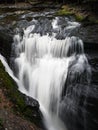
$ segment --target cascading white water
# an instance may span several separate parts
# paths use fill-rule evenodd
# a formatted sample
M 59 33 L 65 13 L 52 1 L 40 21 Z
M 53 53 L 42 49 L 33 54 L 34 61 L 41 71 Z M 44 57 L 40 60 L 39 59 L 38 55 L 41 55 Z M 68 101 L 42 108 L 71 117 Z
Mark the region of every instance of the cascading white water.
M 34 98 L 38 100 L 40 104 L 40 108 L 44 116 L 44 119 L 46 123 L 47 128 L 50 130 L 64 130 L 66 129 L 63 123 L 60 119 L 58 115 L 59 109 L 59 105 L 61 98 L 62 91 L 67 77 L 69 64 L 75 59 L 75 55 L 81 55 L 83 59 L 83 48 L 82 41 L 79 39 L 75 37 L 67 37 L 63 40 L 57 40 L 54 36 L 56 35 L 49 36 L 48 34 L 46 35 L 41 36 L 40 34 L 32 33 L 34 34 L 31 33 L 34 28 L 34 24 L 33 26 L 29 26 L 25 31 L 24 29 L 24 35 L 22 40 L 18 33 L 14 38 L 15 49 L 17 56 L 15 60 L 15 63 L 18 69 L 18 78 L 20 81 L 19 89 L 23 92 Z M 53 29 L 58 30 L 60 30 L 60 28 L 57 24 L 58 18 L 57 18 L 53 20 L 52 25 Z M 69 26 L 65 28 L 67 29 L 66 30 L 73 28 L 80 24 L 69 22 Z
M 63 90 L 64 83 L 66 80 L 68 69 L 69 61 L 71 60 L 70 56 L 69 58 L 66 57 L 65 59 L 64 55 L 67 55 L 65 51 L 64 53 L 65 48 L 65 44 L 70 44 L 70 38 L 62 41 L 61 40 L 57 40 L 54 38 L 47 35 L 45 36 L 40 36 L 39 34 L 35 34 L 33 35 L 28 37 L 24 37 L 22 43 L 19 43 L 18 41 L 17 47 L 18 53 L 19 53 L 17 58 L 15 60 L 16 65 L 17 65 L 19 70 L 18 77 L 20 81 L 19 89 L 23 92 L 36 99 L 39 101 L 41 107 L 41 111 L 43 112 L 45 119 L 48 125 L 48 129 L 51 130 L 60 130 L 58 129 L 64 130 L 64 126 L 62 125 L 60 125 L 60 120 L 58 117 L 57 119 L 59 104 L 61 96 L 62 88 Z M 55 120 L 59 120 L 59 124 L 55 121 Z M 22 45 L 21 47 L 20 49 L 20 45 Z M 17 36 L 14 37 L 17 38 Z M 20 50 L 20 54 L 19 52 Z
M 85 61 L 87 65 L 87 60 L 84 54 L 83 45 L 82 41 L 78 38 L 74 37 L 67 37 L 62 40 L 55 39 L 56 33 L 53 33 L 52 36 L 48 35 L 49 34 L 40 36 L 42 35 L 36 33 L 32 33 L 35 27 L 33 24 L 26 29 L 25 28 L 23 37 L 22 37 L 18 34 L 14 36 L 14 46 L 16 56 L 15 60 L 15 64 L 17 71 L 17 76 L 18 80 L 19 90 L 28 95 L 38 100 L 40 104 L 40 108 L 44 116 L 44 121 L 48 130 L 66 130 L 66 128 L 64 124 L 59 117 L 59 106 L 61 99 L 62 92 L 68 75 L 68 70 L 70 65 L 74 60 L 76 63 L 76 65 L 74 65 L 73 70 L 74 71 L 78 69 L 81 73 L 84 69 L 85 63 Z M 75 22 L 69 22 L 68 25 L 65 30 L 67 31 L 76 27 L 80 25 L 79 24 Z M 52 28 L 56 30 L 56 31 L 60 31 L 61 27 L 57 25 L 58 18 L 57 18 L 53 20 L 52 24 Z M 78 55 L 78 60 L 77 58 Z
M 14 81 L 18 84 L 18 79 L 14 76 L 13 71 L 12 71 L 7 63 L 5 58 L 0 54 L 0 59 L 5 68 L 7 73 L 11 76 Z

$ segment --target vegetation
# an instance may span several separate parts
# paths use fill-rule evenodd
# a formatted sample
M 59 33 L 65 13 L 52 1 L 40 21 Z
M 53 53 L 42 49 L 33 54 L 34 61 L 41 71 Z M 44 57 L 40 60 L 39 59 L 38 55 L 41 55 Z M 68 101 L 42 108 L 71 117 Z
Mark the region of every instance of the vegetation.
M 13 109 L 17 114 L 17 112 L 21 114 L 22 115 L 23 115 L 28 119 L 32 121 L 36 120 L 33 118 L 32 119 L 33 115 L 33 114 L 37 113 L 37 109 L 39 108 L 34 108 L 34 110 L 31 106 L 27 106 L 26 101 L 26 96 L 20 93 L 20 91 L 18 91 L 17 85 L 15 83 L 12 79 L 8 74 L 9 73 L 5 72 L 5 69 L 2 64 L 0 60 L 0 87 L 4 92 L 6 96 L 13 104 Z M 39 114 L 39 119 L 37 116 L 36 119 L 37 117 L 39 121 L 40 116 Z
M 25 107 L 26 106 L 25 103 L 24 97 L 21 95 L 17 88 L 16 84 L 14 82 L 5 71 L 3 66 L 1 62 L 0 63 L 0 79 L 2 82 L 1 81 L 2 85 L 1 83 L 0 87 L 4 87 L 1 89 L 4 89 L 6 96 L 9 97 L 9 98 L 12 102 L 16 104 L 15 107 L 17 110 L 21 112 Z M 8 91 L 5 91 L 5 87 L 7 90 Z
M 39 3 L 43 4 L 41 3 L 47 4 L 48 1 L 50 1 L 54 3 L 63 4 L 63 5 L 68 4 L 70 5 L 71 3 L 72 6 L 75 5 L 81 6 L 82 4 L 82 7 L 85 7 L 85 10 L 90 11 L 98 15 L 97 13 L 98 11 L 98 0 L 45 0 L 47 1 L 43 0 L 0 0 L 0 3 L 5 4 L 5 3 L 10 4 L 11 3 L 15 4 L 19 2 L 29 3 L 34 5 L 37 4 L 41 4 Z M 64 8 L 64 9 L 59 11 L 59 14 L 70 15 L 71 14 L 75 14 L 76 15 L 76 19 L 79 21 L 80 21 L 84 20 L 85 16 L 85 15 L 79 12 L 79 13 L 76 11 Z
M 57 15 L 74 15 L 77 21 L 79 21 L 79 22 L 84 20 L 87 16 L 87 15 L 80 12 L 78 8 L 72 6 L 66 5 L 65 5 L 61 8 L 63 9 L 60 9 L 57 13 Z
M 42 127 L 43 127 L 41 116 L 41 114 L 39 110 L 39 104 L 37 104 L 37 101 L 34 101 L 36 105 L 37 106 L 33 106 L 33 107 L 26 103 L 26 99 L 27 97 L 19 91 L 16 84 L 8 74 L 9 73 L 5 72 L 5 69 L 2 64 L 0 60 L 0 89 L 2 89 L 7 99 L 9 99 L 12 103 L 13 104 L 12 107 L 12 111 L 15 112 L 15 113 L 20 115 L 30 121 L 35 123 L 37 126 Z M 4 127 L 2 125 L 2 120 L 0 120 L 0 127 Z M 2 99 L 1 100 L 2 102 Z
M 6 71 L 5 73 L 5 69 L 2 64 L 0 60 L 0 97 L 1 95 L 0 100 L 0 113 L 2 113 L 2 110 L 4 115 L 1 114 L 0 117 L 0 130 L 5 130 L 5 123 L 6 125 L 6 129 L 9 129 L 9 124 L 12 128 L 14 126 L 12 125 L 14 122 L 11 122 L 10 119 L 11 119 L 15 120 L 16 123 L 16 118 L 17 119 L 18 119 L 23 122 L 20 123 L 19 122 L 19 126 L 16 125 L 18 125 L 17 123 L 15 124 L 14 125 L 19 128 L 20 127 L 24 129 L 23 123 L 25 123 L 26 127 L 25 130 L 27 127 L 27 130 L 31 130 L 34 127 L 34 128 L 35 130 L 35 125 L 40 128 L 41 128 L 41 125 L 42 127 L 40 115 L 36 109 L 29 105 L 30 106 L 28 106 L 25 101 L 26 100 L 26 96 L 19 92 L 17 88 L 17 85 L 15 83 L 7 73 Z M 29 127 L 29 124 L 31 120 L 32 124 L 31 123 Z M 5 115 L 6 112 L 8 117 L 6 117 L 6 113 Z M 33 123 L 35 123 L 35 124 L 33 127 Z M 11 114 L 11 117 L 8 115 Z M 39 116 L 39 118 L 37 117 Z M 20 124 L 22 123 L 22 125 Z M 38 113 L 38 116 L 37 115 Z M 32 128 L 31 127 L 32 125 Z
M 86 10 L 91 7 L 88 6 L 80 5 L 77 6 L 76 4 L 66 4 L 64 5 L 63 5 L 61 9 L 57 12 L 57 15 L 61 15 L 59 16 L 66 15 L 64 16 L 70 15 L 74 16 L 76 19 L 76 21 L 83 22 L 87 24 L 98 24 L 98 21 L 97 12 L 94 12 L 90 10 Z

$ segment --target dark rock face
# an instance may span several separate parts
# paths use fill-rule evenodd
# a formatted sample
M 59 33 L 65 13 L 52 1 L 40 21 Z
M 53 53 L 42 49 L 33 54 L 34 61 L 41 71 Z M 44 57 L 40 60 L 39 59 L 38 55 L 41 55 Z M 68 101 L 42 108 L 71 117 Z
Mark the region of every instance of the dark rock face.
M 0 27 L 0 53 L 5 57 L 7 57 L 5 58 L 9 61 L 10 56 L 11 52 L 11 45 L 13 41 L 13 36 L 10 34 L 12 33 L 10 29 L 4 27 Z
M 39 109 L 39 105 L 38 101 L 34 100 L 32 97 L 26 96 L 26 105 L 28 106 L 37 107 L 35 108 Z
M 31 119 L 32 121 L 32 117 L 38 120 L 41 120 L 41 113 L 39 109 L 39 104 L 37 100 L 36 100 L 31 97 L 25 95 L 25 100 L 26 106 L 24 110 L 24 111 L 29 110 L 31 111 L 31 114 L 26 116 L 31 117 Z
M 64 96 L 61 102 L 60 115 L 62 119 L 65 123 L 68 129 L 69 130 L 97 130 L 98 128 L 98 35 L 97 37 L 98 31 L 98 25 L 92 25 L 94 26 L 88 25 L 90 26 L 81 26 L 76 32 L 72 32 L 71 36 L 72 35 L 77 36 L 83 40 L 84 44 L 85 52 L 88 59 L 88 61 L 90 65 L 92 74 L 91 77 L 91 82 L 89 85 L 85 80 L 86 79 L 85 70 L 84 72 L 80 77 L 78 74 L 78 78 L 75 79 L 75 75 L 77 75 L 77 73 L 76 72 L 73 76 L 73 73 L 68 77 L 67 82 L 65 85 L 64 95 L 68 95 L 66 96 Z M 72 79 L 70 80 L 71 77 L 73 77 L 73 81 Z M 81 79 L 81 78 L 84 79 L 84 81 L 82 80 Z M 88 69 L 88 66 L 85 68 Z M 87 78 L 89 76 L 88 74 Z M 69 73 L 70 75 L 70 70 Z M 72 81 L 74 82 L 71 82 Z M 67 93 L 69 94 L 66 94 Z
M 87 124 L 86 124 L 89 129 L 90 130 L 97 130 L 98 128 L 98 53 L 96 49 L 96 51 L 92 49 L 94 51 L 90 52 L 92 51 L 88 51 L 88 60 L 92 70 L 92 75 L 90 88 L 88 92 L 87 99 L 86 108 L 87 112 L 86 116 L 87 120 Z
M 83 39 L 84 43 L 85 52 L 87 55 L 89 63 L 91 67 L 92 74 L 91 79 L 91 85 L 89 86 L 87 95 L 86 99 L 85 108 L 86 114 L 85 119 L 86 117 L 85 123 L 86 127 L 84 128 L 87 130 L 97 130 L 98 128 L 98 25 L 91 25 L 87 26 L 81 26 L 80 31 L 79 29 L 79 34 L 78 34 L 81 39 Z
M 89 82 L 84 79 L 90 79 L 90 76 L 89 78 L 87 77 L 91 74 L 86 75 L 85 70 L 84 71 L 79 77 L 78 71 L 74 73 L 73 72 L 72 70 L 71 72 L 71 67 L 68 75 L 67 83 L 65 85 L 65 91 L 63 95 L 65 95 L 67 96 L 63 96 L 61 103 L 60 114 L 60 115 L 62 119 L 65 123 L 68 129 L 69 130 L 97 130 L 98 128 L 98 55 L 96 51 L 92 52 L 92 54 L 89 50 L 87 53 L 88 60 L 91 67 L 92 74 L 91 78 L 91 82 L 92 83 L 88 84 Z M 88 67 L 87 65 L 85 69 L 88 69 Z M 77 74 L 77 78 L 76 76 Z
M 89 65 L 85 63 L 82 73 L 80 73 L 80 68 L 74 71 L 73 68 L 73 66 L 77 63 L 73 62 L 69 67 L 68 75 L 67 78 L 67 82 L 65 84 L 64 94 L 62 95 L 64 95 L 62 99 L 60 109 L 61 109 L 60 112 L 61 119 L 64 121 L 66 126 L 67 126 L 68 130 L 91 130 L 87 127 L 87 129 L 84 127 L 86 127 L 85 123 L 87 123 L 87 120 L 86 115 L 88 111 L 86 110 L 87 96 L 89 88 L 89 87 L 88 83 L 89 85 L 90 75 L 91 73 Z
M 97 37 L 98 31 L 98 25 L 93 25 L 91 26 L 84 26 L 80 28 L 79 33 L 78 35 L 82 38 L 84 42 L 89 43 L 98 43 L 98 35 Z
M 90 49 L 88 50 L 92 49 L 93 51 L 93 49 L 97 50 L 98 48 L 98 25 L 84 25 L 86 24 L 82 25 L 81 26 L 78 30 L 77 29 L 74 33 L 73 31 L 71 35 L 77 36 L 78 37 L 82 39 L 83 40 L 85 49 Z
M 77 75 L 77 71 L 75 74 L 69 72 L 70 75 L 69 76 L 65 85 L 65 90 L 63 95 L 68 95 L 62 98 L 60 115 L 64 122 L 65 122 L 68 129 L 69 130 L 97 130 L 98 128 L 98 49 L 98 36 L 97 38 L 98 30 L 98 26 L 96 25 L 92 26 L 82 27 L 77 31 L 80 32 L 75 34 L 84 40 L 84 42 L 85 52 L 88 59 L 88 61 L 90 65 L 92 74 L 91 77 L 91 82 L 89 85 L 87 81 L 85 81 L 86 77 L 87 76 L 87 78 L 90 74 L 88 76 L 86 74 L 85 76 L 85 71 L 79 77 L 79 74 L 75 80 L 75 76 Z M 87 65 L 85 69 L 89 69 Z M 73 81 L 72 79 L 70 80 L 71 77 L 73 77 Z M 87 28 L 88 30 L 85 29 Z M 82 81 L 81 79 L 82 77 Z M 70 69 L 71 71 L 71 68 Z M 67 93 L 69 94 L 66 94 Z

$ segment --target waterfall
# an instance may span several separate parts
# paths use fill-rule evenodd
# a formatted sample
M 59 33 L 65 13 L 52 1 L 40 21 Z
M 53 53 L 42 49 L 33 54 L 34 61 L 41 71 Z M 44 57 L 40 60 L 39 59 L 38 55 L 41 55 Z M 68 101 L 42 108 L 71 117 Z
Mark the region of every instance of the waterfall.
M 64 123 L 60 116 L 61 108 L 61 104 L 63 99 L 63 91 L 65 91 L 65 84 L 67 83 L 67 79 L 70 83 L 74 81 L 73 80 L 77 81 L 77 76 L 81 76 L 87 69 L 86 73 L 87 77 L 89 75 L 90 69 L 87 59 L 84 53 L 83 43 L 81 39 L 78 38 L 73 36 L 69 36 L 70 32 L 74 29 L 81 25 L 80 24 L 75 22 L 69 21 L 67 21 L 67 25 L 64 30 L 65 31 L 64 35 L 65 39 L 57 39 L 58 35 L 58 31 L 60 35 L 61 33 L 62 35 L 61 29 L 62 29 L 60 25 L 58 25 L 59 18 L 57 16 L 51 23 L 52 32 L 51 35 L 48 33 L 44 33 L 46 32 L 45 29 L 41 30 L 41 31 L 45 30 L 41 33 L 34 31 L 40 29 L 35 27 L 39 24 L 36 23 L 39 21 L 33 20 L 34 24 L 24 29 L 23 36 L 21 36 L 18 32 L 14 37 L 14 41 L 13 46 L 15 53 L 15 57 L 14 61 L 15 67 L 15 74 L 18 80 L 18 82 L 19 90 L 24 93 L 38 100 L 40 104 L 40 108 L 43 114 L 45 124 L 48 130 L 67 130 L 66 126 L 66 122 Z M 67 90 L 65 95 L 64 96 L 67 97 L 68 95 Z M 75 75 L 77 71 L 78 75 Z M 88 79 L 88 77 L 85 78 Z
M 0 59 L 5 68 L 6 72 L 11 76 L 14 81 L 18 84 L 18 80 L 15 76 L 13 72 L 7 63 L 6 59 L 0 54 Z

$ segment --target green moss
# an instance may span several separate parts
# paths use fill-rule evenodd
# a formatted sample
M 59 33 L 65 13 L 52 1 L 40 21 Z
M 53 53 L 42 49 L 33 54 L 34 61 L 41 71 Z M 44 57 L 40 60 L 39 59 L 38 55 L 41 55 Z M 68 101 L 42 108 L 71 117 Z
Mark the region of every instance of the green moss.
M 97 24 L 98 24 L 98 19 L 94 18 L 96 17 L 90 16 L 92 17 L 88 17 L 90 18 L 88 19 L 90 23 Z
M 3 123 L 3 119 L 0 118 L 0 125 L 4 124 Z
M 75 15 L 76 21 L 82 22 L 85 18 L 85 16 L 79 13 L 76 13 Z
M 3 127 L 3 119 L 0 118 L 0 129 L 4 128 Z
M 23 110 L 26 106 L 25 102 L 25 98 L 24 95 L 23 95 L 19 92 L 16 84 L 15 83 L 8 74 L 9 73 L 5 72 L 5 70 L 1 62 L 0 63 L 0 79 L 1 85 L 0 86 L 2 89 L 6 89 L 8 91 L 5 91 L 6 96 L 13 102 L 15 107 L 18 111 L 22 112 Z
M 62 8 L 55 14 L 57 15 L 61 15 L 59 16 L 66 15 L 64 16 L 73 15 L 75 17 L 76 21 L 81 22 L 85 22 L 98 24 L 98 19 L 96 19 L 96 17 L 91 15 L 89 16 L 88 17 L 88 13 L 86 13 L 82 11 L 81 12 L 81 7 L 79 7 L 72 5 L 66 5 L 62 6 Z
M 64 16 L 73 15 L 76 19 L 76 20 L 80 22 L 84 20 L 85 18 L 85 16 L 83 14 L 79 13 L 72 9 L 72 10 L 66 8 L 59 10 L 57 13 L 57 15 L 66 15 Z
M 62 16 L 63 15 L 73 15 L 74 13 L 70 11 L 65 9 L 62 9 L 58 11 L 57 14 L 58 15 Z
M 57 15 L 61 15 L 59 16 L 66 15 L 73 15 L 73 11 L 70 10 L 68 6 L 62 6 L 62 7 L 57 13 Z
M 31 109 L 27 107 L 26 109 L 25 107 L 23 114 L 24 112 L 24 114 L 27 118 L 28 119 L 32 121 L 32 117 L 33 113 L 32 115 L 32 109 Z
M 35 123 L 38 124 L 37 126 L 39 126 L 40 122 L 41 122 L 41 118 L 37 118 L 39 117 L 38 116 L 40 117 L 40 114 L 39 114 L 36 116 L 34 116 L 37 110 L 37 108 L 34 108 L 30 106 L 30 107 L 27 106 L 25 101 L 26 99 L 25 95 L 21 94 L 17 87 L 17 85 L 15 83 L 8 74 L 9 73 L 5 72 L 5 68 L 3 66 L 1 62 L 0 63 L 0 87 L 3 91 L 4 89 L 4 93 L 9 100 L 13 103 L 13 106 L 12 111 L 15 112 L 15 113 L 20 115 L 24 118 L 26 118 L 26 119 Z M 37 113 L 39 113 L 38 111 Z

